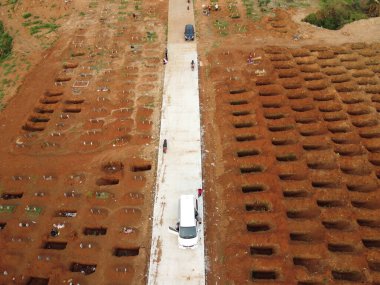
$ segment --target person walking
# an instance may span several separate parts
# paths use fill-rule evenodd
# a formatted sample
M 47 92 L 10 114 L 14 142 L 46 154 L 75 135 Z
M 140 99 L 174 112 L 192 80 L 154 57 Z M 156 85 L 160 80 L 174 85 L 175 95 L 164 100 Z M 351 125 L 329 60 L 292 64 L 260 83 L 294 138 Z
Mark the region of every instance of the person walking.
M 168 147 L 167 143 L 167 139 L 164 139 L 163 146 L 163 153 L 166 153 L 167 151 L 167 145 Z

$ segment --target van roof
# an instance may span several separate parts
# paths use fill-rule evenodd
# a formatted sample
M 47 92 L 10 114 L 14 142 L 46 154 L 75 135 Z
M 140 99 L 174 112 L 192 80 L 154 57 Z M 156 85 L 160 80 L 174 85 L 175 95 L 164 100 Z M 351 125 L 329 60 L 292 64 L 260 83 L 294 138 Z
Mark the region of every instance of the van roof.
M 180 200 L 180 225 L 183 227 L 190 227 L 195 226 L 196 222 L 195 221 L 195 212 L 194 195 L 181 195 Z

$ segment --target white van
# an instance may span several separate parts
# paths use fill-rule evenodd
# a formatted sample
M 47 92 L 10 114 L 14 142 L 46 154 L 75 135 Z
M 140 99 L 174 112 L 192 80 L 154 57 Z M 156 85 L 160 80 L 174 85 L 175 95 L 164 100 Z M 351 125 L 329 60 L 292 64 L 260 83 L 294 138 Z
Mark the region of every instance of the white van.
M 200 218 L 198 214 L 198 202 L 194 195 L 181 195 L 179 202 L 179 220 L 175 228 L 169 227 L 170 232 L 174 233 L 178 236 L 178 240 L 179 248 L 190 248 L 192 249 L 197 247 L 199 239 L 199 230 L 198 225 L 200 222 Z

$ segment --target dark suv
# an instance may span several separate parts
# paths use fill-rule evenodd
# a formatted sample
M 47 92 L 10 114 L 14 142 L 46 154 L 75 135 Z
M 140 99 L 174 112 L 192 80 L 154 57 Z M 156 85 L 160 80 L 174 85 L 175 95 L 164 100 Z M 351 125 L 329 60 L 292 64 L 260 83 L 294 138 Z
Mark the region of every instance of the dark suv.
M 185 26 L 185 30 L 184 35 L 186 41 L 189 40 L 194 40 L 194 34 L 195 34 L 194 30 L 194 26 L 190 24 L 188 24 Z

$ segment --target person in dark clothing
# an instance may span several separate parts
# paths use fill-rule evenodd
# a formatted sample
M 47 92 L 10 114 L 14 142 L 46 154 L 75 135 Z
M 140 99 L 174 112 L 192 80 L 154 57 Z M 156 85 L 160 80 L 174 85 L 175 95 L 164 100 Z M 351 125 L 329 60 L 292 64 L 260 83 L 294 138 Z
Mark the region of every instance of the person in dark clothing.
M 167 139 L 164 139 L 163 146 L 163 152 L 166 153 L 167 152 L 167 148 L 168 144 L 167 143 Z

